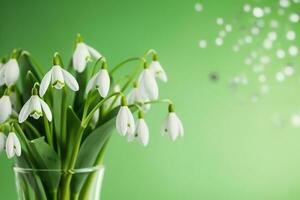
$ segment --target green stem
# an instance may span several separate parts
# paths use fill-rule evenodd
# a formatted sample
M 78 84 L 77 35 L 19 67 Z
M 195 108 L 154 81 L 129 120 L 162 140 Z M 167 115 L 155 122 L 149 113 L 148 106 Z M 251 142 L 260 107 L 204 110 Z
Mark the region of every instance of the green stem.
M 62 138 L 61 144 L 61 148 L 62 152 L 66 152 L 67 148 L 67 135 L 66 131 L 67 111 L 67 92 L 65 87 L 64 86 L 62 93 L 61 113 L 61 140 Z M 66 166 L 64 163 L 64 170 Z M 63 153 L 62 155 L 64 155 Z
M 81 199 L 88 199 L 91 187 L 91 186 L 93 183 L 94 179 L 97 174 L 95 173 L 94 173 L 89 176 L 84 185 L 80 194 Z M 103 163 L 104 155 L 106 151 L 109 141 L 110 138 L 108 138 L 103 147 L 98 154 L 98 155 L 94 164 L 94 166 L 97 166 Z
M 142 105 L 148 104 L 152 104 L 161 103 L 173 104 L 173 102 L 169 99 L 156 99 L 158 100 L 154 100 L 143 102 Z
M 110 72 L 111 77 L 115 72 L 123 66 L 123 65 L 132 61 L 141 60 L 139 61 L 145 62 L 145 59 L 140 57 L 132 57 L 134 58 L 130 58 L 125 60 L 113 67 L 111 71 Z
M 40 133 L 38 131 L 29 121 L 25 121 L 24 124 L 25 125 L 29 128 L 31 129 L 34 134 L 36 138 L 41 137 Z
M 124 92 L 129 85 L 134 79 L 137 75 L 143 65 L 143 63 L 139 64 L 136 68 L 135 72 L 130 76 L 128 80 L 121 89 L 121 92 Z M 106 111 L 106 113 L 110 112 L 114 107 L 115 104 L 119 96 L 120 95 L 116 96 L 112 102 L 109 107 Z
M 44 124 L 46 135 L 47 140 L 51 147 L 52 146 L 54 149 L 52 135 L 50 131 L 49 123 L 46 117 L 44 116 L 43 118 Z
M 37 64 L 36 60 L 32 57 L 30 53 L 26 51 L 22 51 L 21 56 L 25 55 L 29 58 L 30 62 L 34 65 L 37 70 L 38 77 L 41 81 L 42 76 L 44 73 L 42 69 L 44 69 L 38 64 Z
M 68 168 L 69 170 L 74 169 L 79 151 L 82 138 L 84 131 L 87 125 L 92 118 L 97 109 L 101 106 L 110 98 L 116 95 L 121 93 L 117 92 L 110 95 L 101 100 L 92 110 L 87 116 L 87 117 L 82 119 L 81 125 L 78 131 L 75 145 L 74 146 L 73 151 L 70 155 L 69 153 L 67 154 L 66 163 L 68 164 Z M 72 176 L 71 174 L 67 174 L 64 178 L 62 189 L 63 193 L 63 199 L 67 199 L 70 195 L 69 190 L 70 189 L 69 187 L 71 182 Z
M 115 71 L 116 71 L 122 66 L 127 63 L 135 60 L 139 60 L 143 62 L 137 66 L 135 72 L 130 76 L 128 80 L 123 87 L 122 86 L 121 92 L 124 92 L 129 85 L 134 79 L 137 75 L 143 65 L 144 62 L 146 62 L 146 57 L 150 54 L 156 54 L 156 51 L 154 49 L 150 49 L 145 52 L 145 53 L 142 57 L 138 57 L 130 58 L 116 65 L 110 72 L 111 76 L 112 76 Z M 107 110 L 107 112 L 110 112 L 113 108 L 118 98 L 118 95 L 117 98 L 116 96 Z
M 86 118 L 83 118 L 82 122 L 82 126 L 85 128 L 89 122 L 92 118 L 94 113 L 110 98 L 114 96 L 116 96 L 122 94 L 121 92 L 114 92 L 116 93 L 111 93 L 113 94 L 109 95 L 100 101 L 91 111 L 87 116 Z

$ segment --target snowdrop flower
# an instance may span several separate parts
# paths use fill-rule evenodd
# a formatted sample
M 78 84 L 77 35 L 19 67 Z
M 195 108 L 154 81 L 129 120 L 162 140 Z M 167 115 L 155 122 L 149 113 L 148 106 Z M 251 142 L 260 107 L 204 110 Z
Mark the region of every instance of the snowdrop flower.
M 140 91 L 139 91 L 143 98 L 148 98 L 151 100 L 158 99 L 158 95 L 159 91 L 158 90 L 158 86 L 156 82 L 155 77 L 153 73 L 148 67 L 146 63 L 144 63 L 144 69 L 140 75 L 138 80 L 138 86 Z
M 107 70 L 106 63 L 103 63 L 103 64 L 100 71 L 93 76 L 89 81 L 87 85 L 86 91 L 87 93 L 94 88 L 96 88 L 98 91 L 101 97 L 106 97 L 109 91 L 110 85 L 110 79 L 109 74 Z
M 142 95 L 138 87 L 138 83 L 134 81 L 133 88 L 129 93 L 127 96 L 127 100 L 129 105 L 132 105 L 136 103 L 141 103 L 145 102 L 149 100 L 146 96 L 146 98 L 142 96 Z M 142 106 L 143 110 L 143 111 L 147 112 L 146 111 L 150 110 L 150 104 L 146 104 Z
M 149 67 L 150 71 L 151 71 L 155 74 L 153 75 L 162 81 L 165 82 L 167 82 L 167 76 L 159 61 L 157 59 L 157 55 L 155 55 L 153 56 L 153 60 L 150 64 Z
M 0 99 L 0 123 L 2 123 L 6 121 L 8 119 L 12 112 L 12 105 L 10 99 L 8 95 L 4 94 Z
M 6 139 L 6 137 L 4 133 L 2 132 L 0 132 L 0 153 L 5 149 Z
M 116 122 L 116 126 L 117 130 L 121 136 L 125 136 L 128 132 L 128 134 L 133 134 L 135 130 L 135 124 L 133 116 L 130 110 L 127 105 L 126 98 L 123 96 L 121 99 L 121 107 L 117 115 Z
M 174 111 L 174 108 L 172 104 L 170 104 L 169 107 L 169 112 L 167 117 L 163 123 L 161 130 L 163 135 L 167 134 L 174 142 L 176 140 L 178 136 L 182 136 L 181 137 L 184 135 L 184 131 L 183 126 L 181 121 L 178 117 Z
M 52 121 L 52 114 L 50 109 L 48 105 L 37 95 L 37 91 L 36 88 L 33 88 L 32 96 L 30 98 L 24 105 L 21 110 L 19 116 L 19 123 L 23 123 L 28 117 L 29 116 L 33 117 L 35 119 L 39 119 L 42 115 L 43 117 L 43 112 L 44 112 L 48 121 Z
M 110 98 L 104 103 L 104 105 L 106 108 L 110 106 L 111 106 L 111 105 L 114 101 L 114 105 L 111 107 L 114 108 L 120 105 L 121 97 L 119 94 L 117 97 Z M 121 90 L 120 85 L 116 84 L 113 88 L 113 90 L 116 94 L 116 92 L 120 92 Z M 116 98 L 116 100 L 114 99 Z
M 1 66 L 0 71 L 0 86 L 4 85 L 5 84 L 8 86 L 15 84 L 18 79 L 19 75 L 19 66 L 17 61 L 16 58 L 10 58 L 8 62 Z
M 73 66 L 76 71 L 80 73 L 84 71 L 87 63 L 91 57 L 93 57 L 98 60 L 99 59 L 103 56 L 95 49 L 91 47 L 84 43 L 82 37 L 79 35 L 78 34 L 76 41 L 77 39 L 77 42 L 75 50 L 73 56 Z
M 136 137 L 137 137 L 141 145 L 145 146 L 146 147 L 148 145 L 149 141 L 149 129 L 144 119 L 143 114 L 140 110 L 139 112 L 138 117 L 139 118 L 136 125 L 135 136 Z
M 6 143 L 6 149 L 7 157 L 10 159 L 14 157 L 16 154 L 16 156 L 20 156 L 21 154 L 21 145 L 19 140 L 14 132 L 10 132 L 7 138 Z
M 51 69 L 51 70 L 46 73 L 41 82 L 39 90 L 39 93 L 41 97 L 45 94 L 51 82 L 52 87 L 56 88 L 57 89 L 62 89 L 65 85 L 66 84 L 70 89 L 74 91 L 78 91 L 79 90 L 79 86 L 78 83 L 71 73 L 70 73 L 64 69 L 60 66 L 58 61 L 56 61 L 56 59 L 58 55 L 56 54 L 55 53 L 54 60 L 54 65 Z

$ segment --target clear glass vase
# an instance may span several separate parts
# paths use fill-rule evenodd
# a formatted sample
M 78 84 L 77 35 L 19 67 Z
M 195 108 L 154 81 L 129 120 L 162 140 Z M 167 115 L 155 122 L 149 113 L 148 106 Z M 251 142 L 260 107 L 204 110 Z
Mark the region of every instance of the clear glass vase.
M 94 167 L 88 168 L 69 170 L 65 171 L 64 170 L 50 169 L 35 169 L 15 167 L 13 168 L 14 170 L 18 195 L 18 200 L 99 200 L 100 198 L 101 189 L 102 181 L 104 173 L 104 166 L 98 166 Z

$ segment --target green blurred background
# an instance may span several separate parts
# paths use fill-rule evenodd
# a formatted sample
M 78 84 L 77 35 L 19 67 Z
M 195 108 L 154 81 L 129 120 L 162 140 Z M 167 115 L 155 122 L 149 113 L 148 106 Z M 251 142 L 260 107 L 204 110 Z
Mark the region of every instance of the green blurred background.
M 79 32 L 83 35 L 87 43 L 97 48 L 108 59 L 109 64 L 113 65 L 129 57 L 141 55 L 149 48 L 154 48 L 159 52 L 160 60 L 168 75 L 170 81 L 166 84 L 160 84 L 160 97 L 171 97 L 176 104 L 177 111 L 184 124 L 186 136 L 174 143 L 159 133 L 161 123 L 167 112 L 166 105 L 153 108 L 146 118 L 150 126 L 151 135 L 149 148 L 144 148 L 136 143 L 128 144 L 125 139 L 114 133 L 105 159 L 106 169 L 103 188 L 102 199 L 133 199 L 196 200 L 200 199 L 213 200 L 300 200 L 300 131 L 290 124 L 290 115 L 300 111 L 300 97 L 298 64 L 300 58 L 292 58 L 296 71 L 295 75 L 282 83 L 275 82 L 274 74 L 287 60 L 278 61 L 274 57 L 266 73 L 271 91 L 266 95 L 257 95 L 258 100 L 255 104 L 251 100 L 259 92 L 255 74 L 243 64 L 245 56 L 250 50 L 259 48 L 260 42 L 258 41 L 237 54 L 232 52 L 232 46 L 242 34 L 236 27 L 251 23 L 251 18 L 242 14 L 242 8 L 246 0 L 200 0 L 204 7 L 203 12 L 195 12 L 196 0 L 126 0 L 44 1 L 22 0 L 8 1 L 1 0 L 0 13 L 0 54 L 8 54 L 15 46 L 29 50 L 46 69 L 50 67 L 52 54 L 58 50 L 66 61 L 71 56 L 75 35 Z M 0 157 L 0 199 L 16 199 L 16 195 L 12 167 L 13 162 L 7 160 L 4 153 Z M 217 17 L 223 17 L 225 21 L 233 24 L 233 31 L 221 47 L 216 47 L 213 43 L 219 29 L 215 22 Z M 233 91 L 229 85 L 229 79 L 242 72 L 249 75 L 249 85 Z M 248 1 L 257 4 L 275 6 L 279 1 Z M 208 48 L 200 49 L 197 42 L 202 38 L 209 40 Z M 216 82 L 209 79 L 210 73 L 216 73 L 219 78 Z M 290 26 L 299 30 L 299 24 Z

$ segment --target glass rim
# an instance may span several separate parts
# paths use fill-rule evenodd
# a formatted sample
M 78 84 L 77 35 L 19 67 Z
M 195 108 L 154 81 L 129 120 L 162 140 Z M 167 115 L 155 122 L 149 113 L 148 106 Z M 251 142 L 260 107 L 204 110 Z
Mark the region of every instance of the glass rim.
M 51 172 L 64 173 L 68 174 L 85 173 L 89 173 L 97 171 L 104 170 L 104 165 L 97 165 L 97 166 L 81 168 L 74 169 L 70 169 L 64 170 L 66 169 L 47 169 L 29 168 L 25 168 L 17 166 L 13 166 L 12 169 L 13 167 L 14 172 L 18 173 L 22 173 L 39 172 Z

